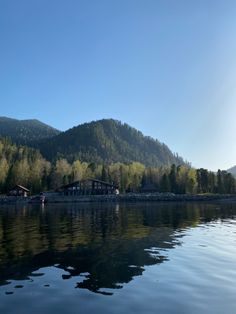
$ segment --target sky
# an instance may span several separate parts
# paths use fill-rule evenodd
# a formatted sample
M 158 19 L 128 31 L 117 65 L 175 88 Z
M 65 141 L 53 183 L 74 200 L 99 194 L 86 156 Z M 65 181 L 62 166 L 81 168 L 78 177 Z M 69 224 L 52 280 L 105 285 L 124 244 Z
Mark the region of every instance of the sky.
M 82 123 L 105 118 L 113 118 L 125 122 L 168 145 L 172 151 L 177 153 L 190 162 L 195 167 L 203 167 L 211 170 L 226 169 L 236 164 L 236 7 L 236 0 L 35 0 L 0 0 L 0 115 L 20 119 L 36 118 L 63 131 Z

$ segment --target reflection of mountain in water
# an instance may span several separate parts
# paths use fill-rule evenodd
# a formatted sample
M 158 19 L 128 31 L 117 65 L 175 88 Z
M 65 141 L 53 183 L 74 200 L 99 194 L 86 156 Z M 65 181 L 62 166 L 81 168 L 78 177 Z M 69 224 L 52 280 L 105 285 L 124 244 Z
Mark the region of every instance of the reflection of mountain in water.
M 53 265 L 66 271 L 61 279 L 67 280 L 75 276 L 79 276 L 84 279 L 77 284 L 77 288 L 85 288 L 91 291 L 107 294 L 102 288 L 121 288 L 124 283 L 128 283 L 135 276 L 142 275 L 145 266 L 164 262 L 168 258 L 165 250 L 173 248 L 180 243 L 181 230 L 196 225 L 201 221 L 209 221 L 235 214 L 235 208 L 229 207 L 224 211 L 217 210 L 214 205 L 174 204 L 155 204 L 111 205 L 98 205 L 47 206 L 43 210 L 38 207 L 16 208 L 5 208 L 0 211 L 0 283 L 3 284 L 12 279 L 26 280 L 35 270 Z

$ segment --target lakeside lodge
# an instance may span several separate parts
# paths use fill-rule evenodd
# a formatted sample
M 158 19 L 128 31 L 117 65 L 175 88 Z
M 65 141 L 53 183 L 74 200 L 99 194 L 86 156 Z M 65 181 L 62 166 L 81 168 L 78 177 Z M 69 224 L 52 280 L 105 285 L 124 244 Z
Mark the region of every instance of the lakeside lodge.
M 67 196 L 88 195 L 102 195 L 115 194 L 119 194 L 119 192 L 118 187 L 111 183 L 95 179 L 87 179 L 85 180 L 75 181 L 75 182 L 65 185 L 59 188 L 57 191 L 61 193 L 62 195 Z

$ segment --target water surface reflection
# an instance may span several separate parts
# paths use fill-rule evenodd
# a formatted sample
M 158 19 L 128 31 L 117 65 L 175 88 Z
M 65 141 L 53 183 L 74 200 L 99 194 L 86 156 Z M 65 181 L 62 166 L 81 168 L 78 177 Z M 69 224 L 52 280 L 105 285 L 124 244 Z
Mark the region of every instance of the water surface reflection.
M 223 206 L 212 204 L 155 204 L 125 204 L 119 205 L 115 204 L 65 205 L 47 205 L 43 208 L 38 205 L 34 206 L 12 207 L 1 207 L 0 212 L 0 285 L 6 285 L 6 293 L 12 293 L 7 286 L 13 282 L 21 282 L 13 287 L 18 290 L 23 287 L 25 281 L 29 282 L 36 281 L 37 277 L 44 276 L 46 271 L 48 277 L 57 269 L 61 271 L 61 280 L 78 279 L 71 284 L 76 288 L 80 288 L 107 295 L 112 295 L 116 289 L 122 288 L 124 284 L 129 282 L 136 276 L 141 276 L 146 266 L 163 263 L 168 259 L 168 251 L 181 244 L 181 238 L 188 228 L 212 221 L 234 218 L 236 211 L 236 207 L 232 205 Z M 50 283 L 45 282 L 44 287 L 50 287 Z

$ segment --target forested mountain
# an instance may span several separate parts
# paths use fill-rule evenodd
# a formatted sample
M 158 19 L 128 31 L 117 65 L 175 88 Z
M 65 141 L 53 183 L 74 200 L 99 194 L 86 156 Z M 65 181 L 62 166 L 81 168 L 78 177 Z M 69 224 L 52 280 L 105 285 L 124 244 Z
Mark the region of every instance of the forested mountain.
M 231 168 L 226 171 L 230 173 L 235 177 L 236 177 L 236 166 L 235 166 L 231 167 Z
M 71 162 L 78 159 L 85 162 L 106 163 L 122 162 L 125 163 L 136 161 L 140 162 L 147 166 L 156 166 L 176 164 L 184 164 L 183 159 L 178 156 L 173 154 L 169 148 L 164 144 L 150 137 L 145 136 L 139 131 L 133 128 L 128 125 L 112 119 L 105 119 L 83 124 L 63 132 L 57 130 L 37 120 L 20 120 L 4 117 L 0 117 L 0 136 L 9 138 L 16 144 L 32 146 L 39 149 L 45 158 L 51 161 L 55 160 L 59 158 L 64 158 Z
M 140 162 L 147 166 L 156 166 L 176 164 L 177 165 L 184 164 L 183 159 L 178 156 L 173 154 L 169 148 L 164 144 L 150 137 L 145 136 L 139 131 L 133 128 L 128 125 L 112 119 L 105 119 L 83 124 L 63 132 L 49 140 L 44 140 L 39 142 L 35 147 L 39 148 L 44 157 L 50 160 L 54 160 L 56 158 L 65 158 L 70 162 L 78 159 L 82 161 L 100 163 L 108 163 L 120 162 L 127 163 L 135 161 Z
M 26 145 L 30 145 L 30 143 L 43 139 L 50 138 L 60 133 L 61 132 L 35 119 L 25 120 L 20 120 L 4 117 L 0 117 L 0 136 L 5 137 L 9 137 L 14 142 L 18 144 Z

